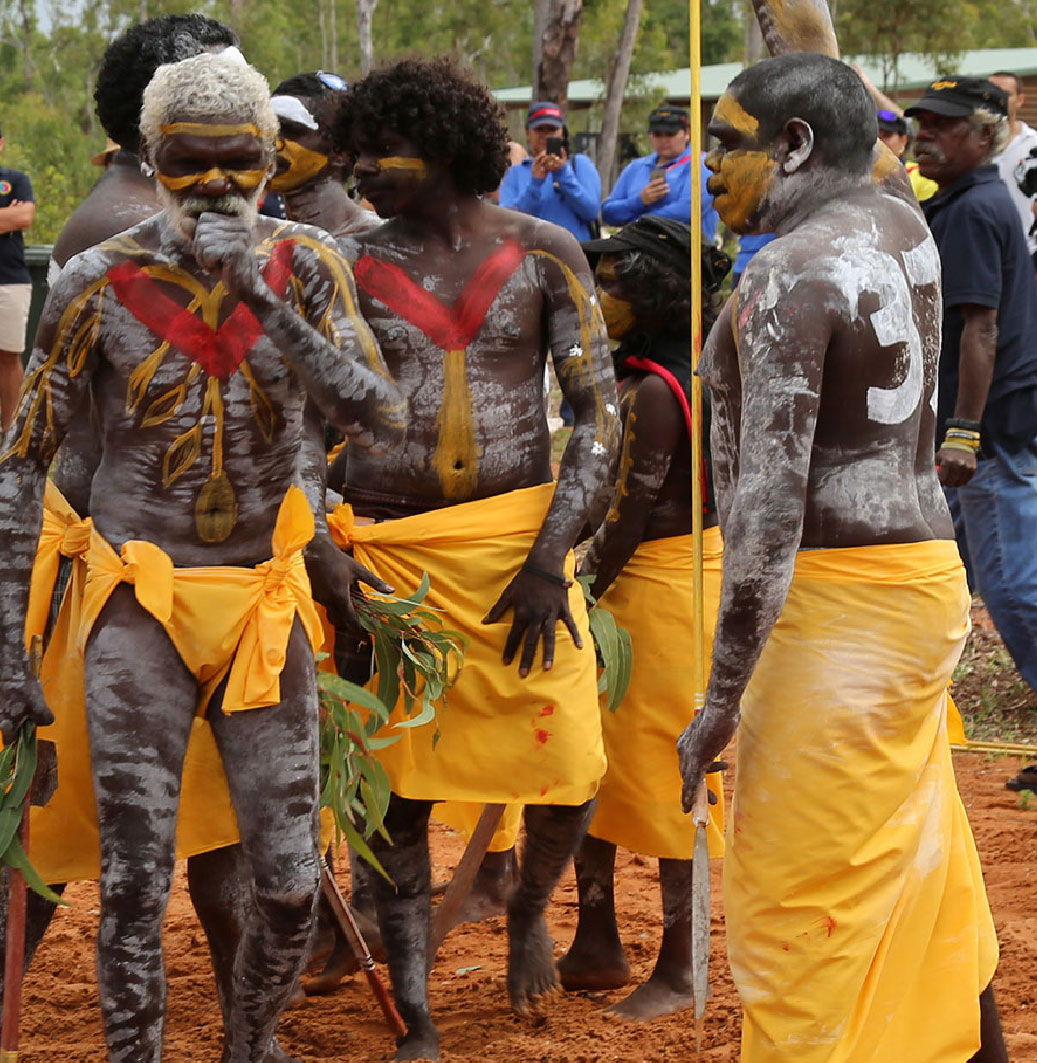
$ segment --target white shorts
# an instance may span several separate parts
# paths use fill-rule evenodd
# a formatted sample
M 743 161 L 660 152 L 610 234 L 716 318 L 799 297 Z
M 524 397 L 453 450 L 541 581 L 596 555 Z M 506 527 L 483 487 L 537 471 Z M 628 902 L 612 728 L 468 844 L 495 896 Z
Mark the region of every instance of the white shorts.
M 0 351 L 23 353 L 25 345 L 25 334 L 31 299 L 32 284 L 0 284 Z

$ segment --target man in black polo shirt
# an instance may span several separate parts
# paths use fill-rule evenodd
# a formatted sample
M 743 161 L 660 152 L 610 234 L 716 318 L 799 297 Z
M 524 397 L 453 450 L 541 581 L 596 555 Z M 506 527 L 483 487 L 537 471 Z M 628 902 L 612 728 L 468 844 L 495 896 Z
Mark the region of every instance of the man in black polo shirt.
M 36 211 L 31 182 L 23 172 L 0 166 L 0 416 L 4 433 L 12 422 L 22 375 L 21 355 L 24 349 L 25 331 L 31 296 L 31 280 L 25 265 L 22 231 L 31 225 Z M 4 139 L 0 130 L 0 152 L 4 147 Z
M 907 114 L 918 118 L 915 152 L 923 175 L 937 182 L 940 191 L 922 205 L 942 257 L 943 331 L 939 378 L 937 465 L 953 512 L 959 546 L 969 572 L 1023 678 L 1037 690 L 1037 551 L 1033 550 L 1037 515 L 1037 280 L 1015 207 L 992 159 L 1003 149 L 1008 136 L 1007 95 L 989 80 L 953 76 L 933 83 Z

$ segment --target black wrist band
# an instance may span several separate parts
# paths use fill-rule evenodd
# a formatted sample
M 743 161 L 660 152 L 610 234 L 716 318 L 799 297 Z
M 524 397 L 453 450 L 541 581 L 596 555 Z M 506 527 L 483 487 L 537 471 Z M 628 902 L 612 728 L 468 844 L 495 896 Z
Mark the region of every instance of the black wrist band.
M 561 577 L 526 562 L 522 565 L 522 570 L 563 588 L 568 588 L 573 585 L 573 581 L 561 575 Z
M 946 422 L 946 427 L 963 429 L 979 433 L 981 429 L 981 422 L 958 418 L 949 418 Z

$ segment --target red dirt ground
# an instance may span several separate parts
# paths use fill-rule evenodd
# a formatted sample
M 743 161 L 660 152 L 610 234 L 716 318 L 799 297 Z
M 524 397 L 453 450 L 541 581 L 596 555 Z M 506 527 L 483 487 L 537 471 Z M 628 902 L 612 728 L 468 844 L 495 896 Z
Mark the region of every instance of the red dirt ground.
M 507 1010 L 503 980 L 506 942 L 502 919 L 459 928 L 448 938 L 432 975 L 432 1004 L 441 1032 L 444 1059 L 461 1063 L 617 1063 L 621 1060 L 734 1062 L 738 1056 L 739 1013 L 725 958 L 717 863 L 714 867 L 712 1000 L 708 1009 L 701 1053 L 695 1053 L 693 1022 L 685 1015 L 638 1027 L 603 1018 L 602 1005 L 618 997 L 563 996 L 548 1006 L 542 1019 L 519 1021 Z M 1020 807 L 1016 795 L 1003 789 L 1004 780 L 1021 766 L 1019 759 L 955 753 L 959 785 L 977 840 L 1003 953 L 996 981 L 1011 1057 L 1017 1063 L 1037 1060 L 1037 992 L 1031 966 L 1037 934 L 1037 808 Z M 27 981 L 20 1059 L 25 1063 L 95 1063 L 105 1057 L 97 999 L 94 953 L 97 895 L 95 884 L 81 883 L 68 890 L 73 907 L 58 914 Z M 169 1011 L 166 1060 L 215 1061 L 219 1059 L 220 1023 L 205 941 L 192 911 L 182 874 L 177 877 L 166 923 Z M 364 981 L 359 976 L 328 997 L 309 999 L 304 1007 L 287 1013 L 280 1027 L 281 1043 L 304 1063 L 390 1060 L 393 1047 Z M 660 920 L 654 862 L 621 853 L 617 889 L 623 935 L 635 976 L 642 980 L 650 971 L 659 942 Z M 575 887 L 570 873 L 557 890 L 549 915 L 559 955 L 571 939 L 576 919 Z M 433 844 L 439 877 L 445 876 L 461 851 L 458 837 L 439 827 Z

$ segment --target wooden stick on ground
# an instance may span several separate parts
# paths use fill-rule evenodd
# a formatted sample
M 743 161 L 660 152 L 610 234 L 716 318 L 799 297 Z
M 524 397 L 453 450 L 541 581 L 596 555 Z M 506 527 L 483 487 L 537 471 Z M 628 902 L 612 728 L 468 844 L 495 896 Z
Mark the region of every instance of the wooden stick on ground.
M 342 895 L 325 859 L 322 855 L 320 861 L 322 891 L 329 904 L 336 919 L 356 957 L 392 1033 L 398 1037 L 406 1036 L 407 1028 L 398 1012 L 380 975 L 376 969 L 373 958 L 348 905 Z M 0 1063 L 7 1063 L 1 1056 Z
M 0 1019 L 0 1063 L 17 1063 L 23 986 L 24 951 L 26 931 L 27 886 L 21 871 L 10 866 L 4 964 L 4 991 L 2 1015 Z M 30 850 L 30 807 L 33 787 L 30 783 L 25 799 L 19 838 L 22 848 L 27 855 Z M 32 668 L 38 679 L 41 671 L 43 647 L 42 637 L 38 634 L 33 636 L 29 654 Z M 27 730 L 34 739 L 35 731 L 31 725 L 23 724 L 16 742 L 21 743 Z
M 473 882 L 503 815 L 505 804 L 487 804 L 484 808 L 457 868 L 434 915 L 429 937 L 428 960 L 430 970 L 443 941 L 452 927 L 461 907 L 468 896 Z
M 20 870 L 10 866 L 4 964 L 4 990 L 2 1016 L 0 1023 L 0 1063 L 17 1063 L 22 1000 L 27 891 L 25 880 Z M 29 841 L 30 797 L 27 793 L 19 836 L 23 849 L 28 853 Z
M 981 752 L 1025 756 L 1037 756 L 1037 745 L 1002 743 L 970 740 L 967 744 L 952 744 L 950 749 L 960 752 Z

